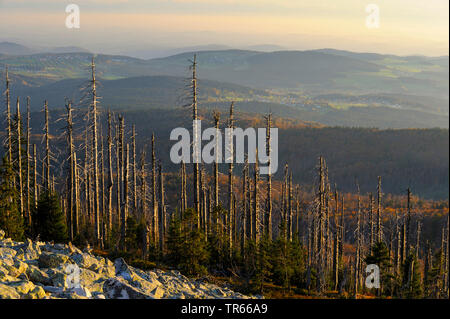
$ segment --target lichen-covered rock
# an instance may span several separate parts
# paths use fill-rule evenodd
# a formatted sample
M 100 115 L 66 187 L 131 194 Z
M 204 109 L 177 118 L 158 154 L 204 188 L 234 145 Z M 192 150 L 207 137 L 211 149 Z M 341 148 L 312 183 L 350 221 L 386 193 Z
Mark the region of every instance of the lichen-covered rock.
M 11 287 L 2 283 L 0 283 L 0 299 L 19 299 L 20 297 L 19 293 L 18 293 L 14 287 Z
M 0 299 L 118 299 L 203 298 L 248 298 L 227 288 L 222 288 L 205 282 L 201 280 L 194 282 L 175 270 L 166 272 L 161 270 L 145 271 L 138 269 L 127 264 L 124 259 L 118 258 L 113 262 L 108 259 L 92 255 L 92 249 L 88 247 L 82 251 L 71 244 L 56 244 L 27 240 L 23 242 L 16 242 L 4 237 L 4 232 L 0 232 Z
M 125 279 L 119 277 L 117 278 L 113 278 L 109 279 L 104 283 L 103 290 L 109 299 L 153 299 L 151 296 L 144 293 L 137 288 L 134 287 L 127 283 Z
M 35 288 L 35 285 L 30 281 L 16 281 L 18 282 L 14 282 L 8 283 L 8 286 L 13 287 L 16 291 L 18 293 L 21 295 L 25 295 Z
M 66 263 L 69 259 L 69 256 L 58 253 L 49 252 L 45 251 L 46 252 L 42 252 L 38 260 L 40 269 L 41 268 L 55 268 L 62 264 Z
M 45 272 L 41 270 L 36 266 L 30 264 L 27 270 L 27 273 L 29 280 L 36 284 L 49 285 L 50 285 L 52 281 L 49 275 Z
M 24 299 L 44 299 L 46 296 L 45 290 L 40 286 L 35 286 L 35 288 L 29 291 L 27 295 L 24 296 Z
M 14 258 L 17 253 L 14 249 L 5 247 L 0 247 L 0 260 L 10 258 Z

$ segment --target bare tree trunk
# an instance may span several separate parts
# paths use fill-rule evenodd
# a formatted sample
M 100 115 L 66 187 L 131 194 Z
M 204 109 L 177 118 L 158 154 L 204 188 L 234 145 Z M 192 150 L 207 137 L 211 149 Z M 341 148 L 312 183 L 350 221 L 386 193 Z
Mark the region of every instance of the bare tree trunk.
M 289 176 L 288 195 L 288 215 L 289 213 L 288 222 L 288 237 L 289 241 L 292 241 L 293 237 L 293 194 L 292 177 L 292 173 L 291 171 Z
M 258 154 L 258 150 L 256 147 L 256 158 L 254 168 L 254 197 L 253 201 L 254 209 L 254 220 L 255 228 L 254 226 L 255 234 L 255 241 L 258 246 L 260 239 L 261 236 L 260 227 L 259 205 L 259 168 L 258 161 L 259 163 Z
M 45 123 L 44 131 L 45 141 L 46 162 L 45 169 L 46 167 L 45 176 L 45 180 L 44 184 L 47 191 L 50 191 L 50 158 L 49 137 L 49 123 L 48 108 L 48 104 L 46 100 L 44 103 Z
M 147 174 L 145 166 L 145 160 L 146 156 L 145 147 L 141 152 L 140 168 L 141 190 L 140 188 L 141 206 L 141 217 L 145 220 L 146 224 L 148 219 L 147 212 L 147 181 L 146 183 Z
M 128 193 L 129 188 L 128 184 L 129 176 L 129 144 L 126 144 L 125 157 L 124 169 L 123 190 L 123 196 L 124 198 L 123 207 L 121 211 L 121 229 L 120 248 L 123 252 L 125 250 L 126 246 L 127 223 L 128 214 L 129 206 L 129 191 Z
M 207 197 L 206 184 L 207 182 L 204 169 L 202 166 L 201 171 L 201 208 L 202 206 L 201 211 L 202 211 L 201 215 L 202 219 L 201 224 L 202 224 L 202 228 L 204 231 L 206 235 L 207 233 Z
M 120 169 L 120 173 L 121 197 L 121 206 L 124 206 L 125 194 L 124 186 L 125 184 L 125 172 L 126 168 L 125 167 L 126 163 L 125 158 L 126 157 L 125 152 L 125 127 L 124 118 L 123 116 L 119 116 L 119 151 Z
M 69 101 L 66 106 L 67 116 L 67 131 L 66 135 L 68 147 L 68 163 L 69 161 L 68 170 L 69 170 L 67 184 L 67 217 L 69 232 L 69 237 L 72 242 L 75 236 L 74 229 L 73 217 L 74 199 L 74 170 L 75 172 L 74 164 L 74 160 L 73 153 L 74 155 L 73 132 L 73 126 L 72 111 L 71 102 Z
M 450 236 L 449 238 L 450 232 L 449 234 L 450 219 L 450 215 L 448 212 L 447 214 L 447 238 L 446 257 L 446 264 L 447 282 L 446 286 L 447 290 L 447 296 L 450 300 L 450 269 L 449 258 L 450 260 L 449 253 L 450 253 L 449 248 Z
M 339 236 L 339 232 L 337 228 L 336 230 L 334 244 L 334 289 L 337 290 L 338 290 L 339 282 L 339 245 L 340 247 L 339 241 L 340 243 Z
M 370 251 L 373 247 L 375 239 L 374 226 L 374 216 L 373 203 L 374 205 L 373 199 L 373 195 L 371 192 L 369 195 L 369 218 L 370 236 Z
M 207 237 L 208 237 L 213 233 L 212 229 L 213 231 L 212 225 L 213 227 L 213 197 L 212 188 L 210 187 L 208 187 L 208 228 Z
M 75 235 L 78 235 L 79 231 L 79 216 L 80 202 L 79 187 L 79 183 L 78 168 L 76 152 L 74 152 L 73 155 L 74 180 L 74 202 L 73 223 L 73 230 Z
M 186 184 L 187 180 L 186 171 L 186 166 L 184 162 L 185 161 L 182 161 L 181 166 L 181 217 L 184 216 L 185 213 L 187 208 L 187 201 Z
M 96 80 L 94 58 L 92 58 L 91 68 L 92 76 L 91 84 L 92 92 L 92 119 L 93 123 L 92 134 L 92 146 L 93 162 L 94 192 L 94 216 L 95 238 L 97 244 L 102 246 L 102 240 L 100 230 L 100 218 L 99 195 L 99 181 L 98 158 L 98 143 L 97 120 L 97 101 Z
M 340 260 L 343 260 L 344 253 L 343 255 L 345 240 L 345 233 L 346 235 L 345 226 L 345 210 L 344 199 L 344 195 L 342 195 L 341 202 L 342 202 L 341 207 L 342 211 L 341 216 L 340 228 L 341 232 L 340 239 L 340 251 L 339 256 L 340 254 Z
M 406 226 L 406 222 L 407 221 L 403 220 L 402 231 L 402 263 L 406 260 L 407 256 L 407 250 L 406 243 L 407 245 L 406 234 L 407 233 Z
M 408 256 L 410 252 L 411 240 L 411 234 L 410 230 L 411 226 L 411 191 L 409 187 L 407 190 L 407 207 L 406 226 L 406 255 Z
M 230 249 L 230 255 L 233 248 L 233 238 L 232 233 L 233 217 L 234 213 L 233 208 L 233 176 L 234 146 L 233 139 L 234 117 L 234 102 L 232 102 L 230 108 L 230 112 L 229 123 L 228 127 L 230 130 L 230 145 L 228 145 L 229 149 L 230 159 L 229 157 L 228 178 L 228 226 L 229 243 Z
M 156 185 L 156 167 L 155 144 L 155 137 L 153 133 L 152 136 L 152 196 L 153 214 L 152 218 L 153 232 L 153 238 L 155 246 L 156 247 L 157 247 L 159 240 L 158 233 L 159 235 L 158 227 L 159 229 L 158 214 L 157 192 L 156 190 L 157 186 Z
M 31 129 L 30 124 L 30 97 L 27 97 L 27 114 L 26 137 L 26 213 L 28 226 L 31 227 L 32 225 L 31 213 L 30 204 L 30 194 L 31 190 L 30 189 L 30 159 L 31 161 L 30 152 L 30 133 Z
M 243 178 L 242 179 L 242 186 L 243 184 L 242 193 L 242 219 L 241 240 L 241 251 L 243 252 L 245 248 L 248 229 L 248 208 L 247 201 L 248 193 L 247 195 L 248 187 L 248 177 L 247 173 L 248 167 L 248 159 L 246 158 L 244 167 L 242 173 Z
M 6 140 L 8 151 L 8 159 L 11 166 L 12 164 L 13 159 L 12 156 L 12 123 L 10 107 L 10 83 L 8 69 L 6 66 L 6 89 L 5 93 L 6 99 L 6 109 L 7 131 L 7 142 Z
M 219 167 L 219 146 L 219 142 L 220 128 L 219 130 L 220 113 L 218 112 L 214 112 L 213 117 L 214 115 L 216 134 L 216 146 L 214 168 L 214 206 L 217 207 L 219 206 Z
M 398 215 L 398 212 L 396 212 L 396 234 L 397 240 L 396 259 L 395 263 L 396 267 L 396 274 L 398 275 L 400 274 L 401 260 L 401 241 L 402 243 L 401 236 L 400 223 Z
M 282 188 L 282 227 L 283 233 L 282 235 L 284 240 L 287 240 L 287 230 L 288 226 L 287 215 L 287 198 L 288 178 L 288 164 L 286 164 L 284 170 L 284 178 Z
M 196 211 L 197 216 L 197 227 L 201 226 L 200 225 L 200 216 L 199 218 L 200 210 L 200 197 L 199 174 L 199 168 L 200 156 L 199 151 L 200 145 L 198 145 L 198 128 L 196 122 L 198 119 L 197 89 L 197 64 L 196 55 L 194 55 L 194 59 L 192 65 L 192 96 L 193 100 L 192 104 L 193 116 L 193 160 L 194 164 L 193 166 L 194 198 L 194 207 Z
M 85 202 L 86 216 L 87 220 L 86 221 L 86 225 L 89 226 L 91 225 L 91 201 L 90 186 L 91 180 L 90 182 L 89 159 L 89 155 L 88 132 L 88 125 L 90 116 L 89 115 L 90 112 L 88 112 L 88 118 L 86 122 L 85 135 L 85 143 L 84 164 L 84 168 L 83 172 L 84 176 L 85 192 Z
M 37 155 L 36 144 L 33 144 L 33 206 L 35 210 L 37 207 L 38 197 L 38 193 L 37 174 Z
M 249 238 L 253 240 L 255 239 L 255 217 L 253 211 L 253 199 L 252 192 L 253 192 L 250 174 L 250 168 L 247 162 L 247 185 L 248 189 L 247 193 L 248 197 L 248 222 L 249 228 L 248 226 L 249 232 Z
M 17 156 L 18 170 L 18 174 L 19 190 L 18 188 L 19 196 L 19 209 L 20 213 L 24 218 L 24 211 L 23 188 L 23 183 L 22 160 L 22 151 L 21 147 L 22 145 L 21 132 L 21 122 L 20 105 L 19 98 L 17 98 L 16 108 L 17 118 Z
M 108 131 L 107 135 L 108 151 L 108 182 L 107 186 L 108 198 L 108 205 L 106 217 L 107 233 L 110 234 L 112 229 L 112 212 L 113 192 L 113 188 L 114 182 L 113 175 L 112 152 L 113 143 L 112 134 L 111 112 L 108 109 Z
M 415 253 L 417 258 L 419 259 L 420 257 L 420 245 L 421 227 L 421 223 L 419 220 L 417 224 L 417 229 Z
M 133 173 L 133 210 L 134 214 L 137 214 L 137 193 L 138 195 L 137 188 L 137 184 L 136 157 L 136 137 L 135 126 L 133 123 L 132 128 L 132 144 L 133 170 L 132 175 Z
M 100 129 L 99 127 L 100 135 L 99 137 L 100 139 L 100 189 L 101 203 L 100 220 L 101 246 L 103 249 L 105 239 L 107 238 L 109 233 L 106 215 L 107 215 L 106 209 L 105 196 L 105 173 L 104 156 L 104 152 L 103 133 L 102 126 L 100 123 Z
M 272 212 L 273 208 L 272 197 L 272 183 L 271 160 L 271 154 L 272 150 L 271 145 L 271 138 L 270 131 L 272 124 L 272 115 L 268 114 L 266 118 L 266 147 L 267 147 L 266 151 L 269 159 L 267 165 L 268 165 L 267 184 L 267 208 L 265 224 L 267 235 L 269 240 L 273 240 L 272 227 Z
M 361 244 L 361 234 L 360 230 L 361 224 L 361 205 L 360 194 L 359 185 L 357 185 L 358 198 L 357 201 L 357 216 L 356 239 L 356 244 L 357 244 L 355 260 L 354 269 L 354 296 L 356 300 L 358 292 L 359 274 L 360 270 L 359 268 L 360 264 Z
M 159 210 L 159 219 L 160 223 L 159 227 L 160 249 L 161 254 L 164 255 L 165 251 L 166 227 L 166 219 L 165 202 L 164 183 L 164 179 L 161 162 L 159 162 L 159 193 L 160 197 Z
M 382 202 L 381 204 L 382 199 L 381 180 L 381 176 L 378 177 L 377 196 L 377 240 L 378 242 L 382 242 L 383 238 L 382 222 L 381 218 L 382 220 L 381 214 L 382 216 Z

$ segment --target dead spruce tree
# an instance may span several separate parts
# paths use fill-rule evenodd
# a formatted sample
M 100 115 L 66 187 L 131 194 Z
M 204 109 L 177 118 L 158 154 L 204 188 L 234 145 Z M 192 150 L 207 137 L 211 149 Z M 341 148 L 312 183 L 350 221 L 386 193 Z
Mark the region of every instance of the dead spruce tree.
M 220 161 L 219 154 L 219 143 L 219 139 L 221 136 L 219 125 L 220 119 L 220 112 L 214 112 L 213 114 L 215 125 L 215 130 L 216 136 L 215 134 L 216 148 L 215 154 L 214 169 L 214 206 L 217 207 L 219 206 L 219 159 Z
M 159 175 L 159 246 L 160 252 L 163 256 L 165 252 L 166 229 L 166 211 L 165 202 L 164 181 L 164 177 L 162 169 L 162 164 L 160 160 L 158 167 Z
M 261 237 L 261 222 L 260 217 L 259 194 L 259 175 L 258 154 L 258 150 L 256 147 L 256 155 L 254 167 L 254 188 L 253 186 L 254 194 L 253 203 L 254 207 L 253 210 L 254 216 L 253 220 L 254 224 L 255 238 L 255 243 L 258 245 L 260 241 Z
M 36 144 L 33 144 L 33 208 L 36 209 L 37 207 L 38 197 L 38 193 L 37 174 L 37 151 Z
M 158 218 L 158 210 L 157 193 L 156 174 L 157 174 L 156 170 L 156 166 L 155 143 L 155 137 L 153 133 L 152 132 L 152 137 L 151 141 L 152 147 L 151 146 L 152 152 L 152 206 L 153 210 L 152 219 L 153 231 L 152 229 L 153 235 L 153 239 L 155 247 L 157 247 L 159 243 L 158 230 L 159 225 Z
M 361 245 L 361 208 L 360 189 L 358 183 L 357 184 L 357 220 L 355 233 L 356 243 L 356 251 L 354 267 L 354 297 L 356 300 L 358 294 L 360 270 Z
M 201 226 L 200 225 L 200 196 L 199 173 L 199 164 L 201 160 L 200 147 L 198 144 L 199 135 L 197 123 L 198 117 L 198 107 L 197 84 L 197 56 L 195 55 L 191 65 L 192 73 L 191 85 L 192 91 L 192 105 L 193 135 L 193 174 L 194 196 L 194 209 L 196 210 L 197 218 L 197 227 Z
M 377 196 L 377 242 L 382 242 L 383 240 L 382 218 L 382 197 L 381 180 L 381 176 L 378 177 Z
M 265 227 L 268 238 L 271 240 L 273 239 L 272 232 L 272 212 L 273 208 L 272 197 L 272 183 L 271 160 L 271 151 L 272 153 L 271 144 L 271 138 L 270 131 L 272 124 L 272 115 L 268 114 L 266 117 L 266 152 L 268 157 L 268 161 L 267 166 L 268 164 L 267 185 L 267 197 L 266 210 Z
M 49 142 L 50 138 L 49 129 L 49 119 L 48 104 L 46 100 L 44 103 L 44 110 L 45 122 L 44 129 L 45 151 L 45 163 L 44 186 L 46 191 L 50 191 L 50 159 L 50 147 Z
M 108 175 L 107 192 L 108 196 L 107 203 L 106 221 L 106 225 L 107 234 L 111 234 L 110 233 L 112 229 L 113 201 L 113 190 L 114 182 L 113 171 L 112 152 L 113 144 L 112 127 L 112 123 L 111 112 L 108 110 L 107 120 L 108 124 L 107 130 L 108 158 Z
M 26 146 L 25 155 L 26 161 L 25 165 L 26 169 L 26 177 L 25 188 L 26 200 L 25 198 L 26 222 L 30 228 L 32 224 L 30 197 L 31 192 L 30 187 L 30 163 L 31 159 L 30 152 L 30 139 L 31 129 L 30 122 L 31 118 L 30 113 L 30 97 L 27 97 L 27 104 L 26 137 Z
M 411 225 L 411 191 L 409 187 L 407 190 L 407 206 L 406 225 L 406 236 L 405 234 L 406 242 L 405 244 L 406 248 L 406 256 L 409 256 L 410 249 L 411 243 L 411 231 L 410 233 Z
M 66 105 L 67 117 L 66 130 L 66 134 L 67 150 L 68 154 L 67 158 L 68 162 L 67 187 L 67 221 L 69 233 L 69 237 L 72 242 L 76 234 L 76 230 L 74 226 L 74 208 L 75 204 L 74 197 L 74 170 L 75 172 L 74 163 L 74 154 L 73 129 L 72 104 L 71 101 L 67 101 Z
M 129 214 L 129 184 L 128 186 L 129 178 L 129 144 L 126 144 L 125 155 L 124 167 L 123 190 L 123 206 L 121 210 L 121 214 L 120 218 L 121 220 L 120 224 L 121 228 L 120 243 L 120 250 L 124 251 L 126 248 L 127 221 Z
M 133 185 L 133 213 L 137 215 L 137 198 L 138 194 L 137 187 L 137 173 L 136 152 L 136 135 L 135 126 L 133 123 L 132 128 L 132 134 L 131 138 L 132 144 L 132 165 Z
M 6 140 L 8 156 L 9 163 L 12 164 L 13 159 L 12 156 L 12 125 L 10 99 L 10 81 L 9 76 L 8 67 L 6 67 L 6 77 L 5 81 L 6 85 L 5 95 L 6 99 L 6 117 L 7 135 Z
M 17 121 L 16 126 L 17 142 L 16 140 L 17 146 L 17 160 L 16 158 L 18 169 L 18 173 L 17 171 L 18 179 L 18 184 L 19 204 L 19 211 L 23 218 L 24 216 L 24 212 L 23 187 L 23 183 L 22 160 L 22 148 L 21 150 L 22 143 L 21 120 L 20 107 L 20 103 L 19 98 L 17 98 L 16 109 L 16 115 Z
M 233 248 L 233 217 L 234 213 L 233 208 L 233 174 L 234 148 L 233 138 L 234 120 L 234 102 L 232 102 L 230 108 L 228 127 L 229 129 L 229 145 L 227 145 L 227 151 L 228 173 L 228 219 L 226 225 L 229 239 L 230 255 Z
M 100 210 L 99 195 L 100 191 L 99 186 L 99 178 L 98 155 L 98 122 L 97 118 L 98 114 L 97 103 L 97 89 L 95 67 L 94 58 L 92 58 L 91 67 L 91 89 L 92 99 L 91 103 L 92 121 L 92 144 L 93 166 L 94 192 L 93 197 L 94 207 L 93 205 L 94 213 L 94 221 L 95 239 L 97 244 L 101 244 L 102 241 L 100 229 Z

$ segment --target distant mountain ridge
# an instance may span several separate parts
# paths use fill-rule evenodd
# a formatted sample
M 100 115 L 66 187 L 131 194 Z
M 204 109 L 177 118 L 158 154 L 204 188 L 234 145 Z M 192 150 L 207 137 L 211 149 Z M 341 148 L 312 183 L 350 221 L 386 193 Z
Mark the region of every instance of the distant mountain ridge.
M 448 57 L 397 56 L 372 53 L 361 53 L 330 49 L 303 51 L 283 51 L 267 52 L 231 49 L 227 50 L 203 51 L 182 53 L 163 58 L 145 60 L 121 55 L 95 55 L 97 75 L 104 83 L 104 102 L 108 107 L 141 109 L 156 108 L 169 108 L 182 105 L 187 83 L 183 80 L 191 77 L 189 67 L 195 53 L 198 61 L 198 77 L 202 82 L 199 91 L 203 99 L 201 103 L 210 108 L 220 107 L 234 99 L 247 111 L 257 113 L 272 111 L 280 116 L 297 118 L 332 125 L 390 128 L 405 128 L 448 127 L 448 106 L 449 68 Z M 0 86 L 4 86 L 4 67 L 8 65 L 14 93 L 23 96 L 31 92 L 41 100 L 47 99 L 56 105 L 63 103 L 65 97 L 74 98 L 81 85 L 89 79 L 92 53 L 79 52 L 75 53 L 43 53 L 27 55 L 0 55 Z
M 449 69 L 448 57 L 437 57 L 433 58 L 416 56 L 405 57 L 367 53 L 358 53 L 328 49 L 307 51 L 285 51 L 265 52 L 246 50 L 229 50 L 205 51 L 182 53 L 167 57 L 147 60 L 117 55 L 96 55 L 98 72 L 105 78 L 112 79 L 141 76 L 165 75 L 187 77 L 190 61 L 196 52 L 199 68 L 199 78 L 231 83 L 257 88 L 279 88 L 299 90 L 315 94 L 341 93 L 352 94 L 388 93 L 430 96 L 448 99 Z M 10 64 L 11 71 L 27 76 L 51 78 L 56 81 L 67 78 L 87 77 L 89 73 L 89 64 L 92 57 L 91 53 L 79 52 L 77 53 L 43 53 L 24 56 L 0 56 L 0 68 Z
M 30 47 L 12 42 L 3 41 L 5 42 L 0 42 L 0 54 L 16 56 L 25 55 L 29 55 L 43 53 L 56 53 L 54 54 L 63 53 L 73 53 L 82 52 L 89 53 L 90 51 L 86 49 L 80 47 L 74 46 L 69 46 L 47 47 Z

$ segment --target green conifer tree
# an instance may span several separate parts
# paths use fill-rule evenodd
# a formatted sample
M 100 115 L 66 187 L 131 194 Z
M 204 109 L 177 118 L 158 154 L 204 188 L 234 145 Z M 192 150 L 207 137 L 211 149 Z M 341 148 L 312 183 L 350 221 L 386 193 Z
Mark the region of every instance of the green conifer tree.
M 58 195 L 52 192 L 46 191 L 40 196 L 36 210 L 33 215 L 34 226 L 33 229 L 34 234 L 44 241 L 66 242 L 68 238 L 66 219 L 63 212 L 60 207 Z
M 17 189 L 13 187 L 14 172 L 6 156 L 5 156 L 0 167 L 0 229 L 4 230 L 6 235 L 14 240 L 23 240 L 24 236 L 24 222 L 19 210 L 18 197 Z

